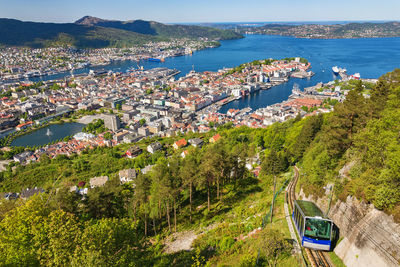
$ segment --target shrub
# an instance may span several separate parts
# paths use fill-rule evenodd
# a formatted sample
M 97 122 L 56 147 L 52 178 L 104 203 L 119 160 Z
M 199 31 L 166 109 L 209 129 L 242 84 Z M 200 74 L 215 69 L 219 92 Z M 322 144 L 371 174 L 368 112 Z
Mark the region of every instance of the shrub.
M 222 252 L 224 252 L 230 249 L 234 245 L 235 241 L 232 237 L 224 237 L 219 243 L 219 247 Z

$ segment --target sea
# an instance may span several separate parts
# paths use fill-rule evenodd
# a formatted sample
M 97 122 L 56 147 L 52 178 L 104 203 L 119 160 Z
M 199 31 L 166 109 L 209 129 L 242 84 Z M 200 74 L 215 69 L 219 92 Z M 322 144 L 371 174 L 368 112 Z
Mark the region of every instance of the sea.
M 320 82 L 327 82 L 338 78 L 332 74 L 331 67 L 336 66 L 347 69 L 348 74 L 360 73 L 362 78 L 377 78 L 386 73 L 400 67 L 400 38 L 371 38 L 349 39 L 310 39 L 278 36 L 260 35 L 247 35 L 242 39 L 221 41 L 221 47 L 197 51 L 189 56 L 167 58 L 164 63 L 141 61 L 139 65 L 147 69 L 158 67 L 174 68 L 181 71 L 177 78 L 185 75 L 192 70 L 199 72 L 208 71 L 216 71 L 225 67 L 234 67 L 249 61 L 272 58 L 277 59 L 288 57 L 304 57 L 311 63 L 314 76 L 309 79 L 292 79 L 288 82 L 264 91 L 260 91 L 239 100 L 231 102 L 220 109 L 220 113 L 225 113 L 231 108 L 239 109 L 251 106 L 253 110 L 286 100 L 290 94 L 295 82 L 301 88 L 312 86 Z M 118 61 L 105 66 L 95 67 L 91 69 L 103 69 L 118 72 L 124 72 L 131 68 L 138 68 L 138 63 L 133 61 Z M 42 79 L 46 80 L 63 78 L 72 74 L 68 72 L 34 79 L 35 81 Z M 88 73 L 91 68 L 75 70 L 74 74 Z

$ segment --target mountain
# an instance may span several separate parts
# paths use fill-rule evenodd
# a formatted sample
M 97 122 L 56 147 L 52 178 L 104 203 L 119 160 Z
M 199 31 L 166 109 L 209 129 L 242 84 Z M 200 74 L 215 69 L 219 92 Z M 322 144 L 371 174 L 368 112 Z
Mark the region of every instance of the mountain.
M 98 26 L 110 28 L 120 29 L 137 33 L 170 38 L 195 38 L 204 37 L 212 39 L 235 39 L 243 37 L 234 31 L 217 29 L 208 27 L 189 25 L 168 25 L 153 21 L 135 20 L 126 21 L 110 20 L 106 20 L 89 16 L 85 16 L 75 22 L 77 25 Z
M 42 47 L 71 45 L 80 48 L 122 47 L 127 47 L 141 44 L 152 41 L 159 41 L 166 40 L 170 38 L 197 38 L 201 37 L 213 39 L 227 39 L 240 38 L 241 35 L 233 32 L 204 27 L 179 25 L 167 25 L 155 22 L 149 22 L 140 20 L 123 22 L 119 21 L 110 21 L 92 17 L 85 17 L 74 23 L 49 23 L 25 22 L 13 19 L 0 19 L 0 46 L 15 46 Z
M 11 19 L 0 19 L 0 45 L 7 46 L 17 46 L 40 47 L 71 45 L 81 48 L 121 47 L 130 46 L 144 43 L 150 41 L 156 41 L 161 39 L 154 36 L 145 35 L 133 32 L 111 28 L 107 28 L 95 26 L 89 26 L 70 23 L 47 23 L 27 22 Z

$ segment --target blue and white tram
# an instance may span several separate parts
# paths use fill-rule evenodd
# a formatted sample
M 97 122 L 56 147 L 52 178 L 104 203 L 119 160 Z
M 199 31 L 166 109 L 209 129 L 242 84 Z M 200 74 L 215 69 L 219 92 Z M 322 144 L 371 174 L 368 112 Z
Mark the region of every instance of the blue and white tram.
M 292 216 L 298 233 L 301 239 L 301 245 L 306 248 L 317 250 L 329 251 L 331 248 L 332 232 L 333 224 L 332 220 L 325 217 L 322 212 L 313 202 L 307 201 L 298 200 L 294 202 L 294 210 Z

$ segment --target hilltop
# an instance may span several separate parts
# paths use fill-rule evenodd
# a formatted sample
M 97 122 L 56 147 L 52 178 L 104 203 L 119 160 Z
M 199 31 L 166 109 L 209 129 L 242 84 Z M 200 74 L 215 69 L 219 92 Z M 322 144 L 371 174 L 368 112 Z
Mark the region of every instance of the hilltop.
M 241 27 L 240 31 L 244 33 L 251 33 L 271 35 L 293 36 L 300 38 L 325 39 L 339 39 L 362 38 L 372 38 L 395 37 L 400 37 L 400 22 L 387 22 L 385 23 L 356 23 L 340 24 L 328 25 L 308 24 L 300 25 L 278 24 L 269 24 L 259 27 Z
M 109 21 L 91 17 L 85 17 L 74 23 L 48 23 L 28 22 L 12 19 L 0 19 L 0 45 L 7 46 L 43 47 L 62 46 L 74 46 L 80 48 L 124 47 L 130 47 L 139 45 L 150 42 L 165 41 L 171 38 L 207 38 L 216 40 L 224 39 L 239 38 L 242 36 L 231 31 L 219 30 L 211 28 L 195 26 L 173 25 L 165 25 L 157 22 L 135 21 L 125 22 L 113 21 Z
M 102 27 L 120 29 L 141 34 L 173 38 L 200 38 L 200 37 L 220 40 L 223 39 L 234 39 L 241 38 L 241 35 L 232 31 L 216 29 L 208 27 L 189 25 L 168 25 L 153 21 L 135 20 L 124 21 L 112 20 L 107 20 L 90 16 L 86 16 L 74 22 L 76 23 L 74 24 L 90 26 L 100 26 Z

